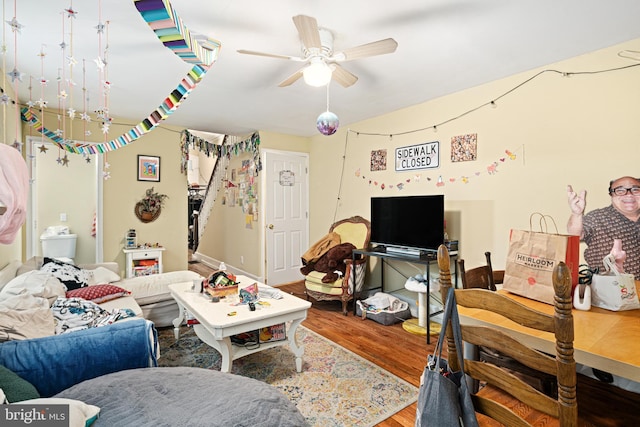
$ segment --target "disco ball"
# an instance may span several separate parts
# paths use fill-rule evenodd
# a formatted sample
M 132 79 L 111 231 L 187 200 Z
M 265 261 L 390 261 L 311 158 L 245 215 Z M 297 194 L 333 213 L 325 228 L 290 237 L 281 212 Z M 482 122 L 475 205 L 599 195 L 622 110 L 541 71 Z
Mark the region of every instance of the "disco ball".
M 317 127 L 318 131 L 324 135 L 330 135 L 334 134 L 337 130 L 339 126 L 339 120 L 336 114 L 329 111 L 327 111 L 318 116 L 317 121 Z

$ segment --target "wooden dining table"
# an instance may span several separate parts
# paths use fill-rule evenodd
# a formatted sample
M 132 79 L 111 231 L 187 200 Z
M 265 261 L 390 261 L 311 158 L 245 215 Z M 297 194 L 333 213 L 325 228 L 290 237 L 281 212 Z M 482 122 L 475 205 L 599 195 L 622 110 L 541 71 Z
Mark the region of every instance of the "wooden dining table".
M 578 363 L 635 381 L 640 381 L 640 309 L 616 312 L 593 307 L 588 311 L 573 309 L 572 313 L 574 320 L 574 358 Z M 459 312 L 462 323 L 495 326 L 509 331 L 524 343 L 544 352 L 555 354 L 555 336 L 550 333 L 529 330 L 497 314 L 483 310 L 466 308 L 459 305 Z M 500 289 L 499 292 L 527 306 L 542 312 L 553 314 L 554 306 L 516 295 Z M 640 290 L 640 282 L 636 287 Z

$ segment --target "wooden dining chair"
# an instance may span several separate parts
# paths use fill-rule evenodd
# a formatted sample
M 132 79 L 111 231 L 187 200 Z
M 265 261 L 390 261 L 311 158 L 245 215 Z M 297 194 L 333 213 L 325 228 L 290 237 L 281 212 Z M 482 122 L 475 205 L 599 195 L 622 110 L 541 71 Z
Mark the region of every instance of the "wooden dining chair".
M 461 279 L 463 289 L 475 288 L 488 289 L 493 291 L 497 290 L 490 258 L 490 252 L 485 252 L 486 264 L 470 269 L 466 269 L 464 259 L 458 259 L 459 273 Z
M 494 364 L 511 370 L 537 389 L 549 396 L 553 397 L 557 397 L 557 383 L 555 375 L 547 374 L 536 369 L 532 369 L 513 358 L 496 349 L 485 346 L 479 346 L 477 357 L 480 361 L 490 362 Z M 492 267 L 491 258 L 491 254 L 488 250 L 485 254 L 486 264 L 467 270 L 464 259 L 458 259 L 458 274 L 460 275 L 463 289 L 471 289 L 476 288 L 496 291 L 496 284 L 503 283 L 504 271 L 494 271 Z M 473 390 L 477 391 L 480 383 L 476 380 L 473 384 Z
M 501 293 L 482 289 L 456 289 L 455 294 L 458 306 L 490 311 L 513 321 L 525 327 L 554 334 L 556 343 L 554 355 L 545 354 L 524 344 L 503 329 L 468 324 L 462 317 L 462 337 L 465 342 L 477 346 L 496 348 L 525 365 L 557 377 L 558 395 L 555 399 L 537 390 L 506 369 L 487 362 L 465 359 L 465 372 L 471 379 L 480 381 L 489 388 L 498 389 L 512 396 L 515 403 L 514 410 L 491 398 L 496 394 L 479 392 L 472 394 L 475 411 L 508 426 L 514 427 L 531 425 L 521 416 L 517 406 L 524 405 L 557 419 L 561 427 L 577 426 L 578 413 L 576 393 L 576 368 L 573 345 L 573 326 L 571 290 L 571 274 L 565 263 L 560 263 L 553 271 L 553 283 L 555 292 L 554 314 L 547 314 L 531 309 Z M 438 248 L 437 258 L 440 271 L 441 294 L 444 302 L 451 286 L 450 258 L 446 246 L 442 245 Z M 454 371 L 459 370 L 457 352 L 451 331 L 450 325 L 446 325 L 448 361 Z

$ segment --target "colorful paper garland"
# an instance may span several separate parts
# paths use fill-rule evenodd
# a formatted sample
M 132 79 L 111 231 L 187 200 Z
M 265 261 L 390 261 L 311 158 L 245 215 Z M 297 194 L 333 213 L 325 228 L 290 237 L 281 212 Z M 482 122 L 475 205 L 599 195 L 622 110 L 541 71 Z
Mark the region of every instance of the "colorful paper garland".
M 100 143 L 72 144 L 45 127 L 29 107 L 21 110 L 21 119 L 30 124 L 34 129 L 53 141 L 55 145 L 69 152 L 80 154 L 90 154 L 103 153 L 116 150 L 136 140 L 153 129 L 175 111 L 201 81 L 217 57 L 221 45 L 219 41 L 207 38 L 202 42 L 195 38 L 184 24 L 170 4 L 168 0 L 134 0 L 136 8 L 155 33 L 161 42 L 183 60 L 194 65 L 188 74 L 163 102 L 159 107 L 137 125 L 117 138 L 108 142 Z
M 396 188 L 400 191 L 404 189 L 407 184 L 417 183 L 421 182 L 422 174 L 414 174 L 413 178 L 408 178 L 396 184 L 386 184 L 373 179 L 362 174 L 360 167 L 354 172 L 355 176 L 367 181 L 369 185 L 379 186 L 381 190 Z M 498 171 L 498 166 L 508 160 L 514 160 L 517 158 L 516 154 L 507 149 L 505 151 L 506 156 L 502 157 L 488 165 L 485 172 L 489 175 L 495 175 Z M 446 180 L 447 181 L 452 184 L 458 182 L 465 184 L 469 183 L 472 177 L 470 176 L 462 176 L 458 178 L 452 176 Z M 435 183 L 435 187 L 442 187 L 446 185 L 446 181 L 440 174 Z M 477 171 L 473 175 L 478 178 L 483 172 Z M 425 177 L 426 181 L 433 181 L 430 176 Z M 524 145 L 517 151 L 524 151 Z

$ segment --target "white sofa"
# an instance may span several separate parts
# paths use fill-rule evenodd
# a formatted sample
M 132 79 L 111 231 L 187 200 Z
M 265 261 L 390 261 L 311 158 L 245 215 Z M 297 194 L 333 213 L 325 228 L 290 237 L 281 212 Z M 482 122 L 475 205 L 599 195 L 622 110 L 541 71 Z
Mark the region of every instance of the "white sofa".
M 77 266 L 87 270 L 94 270 L 99 267 L 107 268 L 112 273 L 112 279 L 118 279 L 109 282 L 112 284 L 132 292 L 130 296 L 124 296 L 98 304 L 109 312 L 113 309 L 131 309 L 138 317 L 142 317 L 153 322 L 156 327 L 172 326 L 172 321 L 179 316 L 177 304 L 170 294 L 168 285 L 174 283 L 190 282 L 203 279 L 199 274 L 191 271 L 178 271 L 162 273 L 161 274 L 122 279 L 118 276 L 119 268 L 117 262 L 106 262 L 95 264 L 84 264 Z M 33 270 L 38 270 L 42 267 L 43 257 L 34 257 L 23 263 L 13 260 L 0 271 L 0 289 L 10 281 L 16 277 Z

